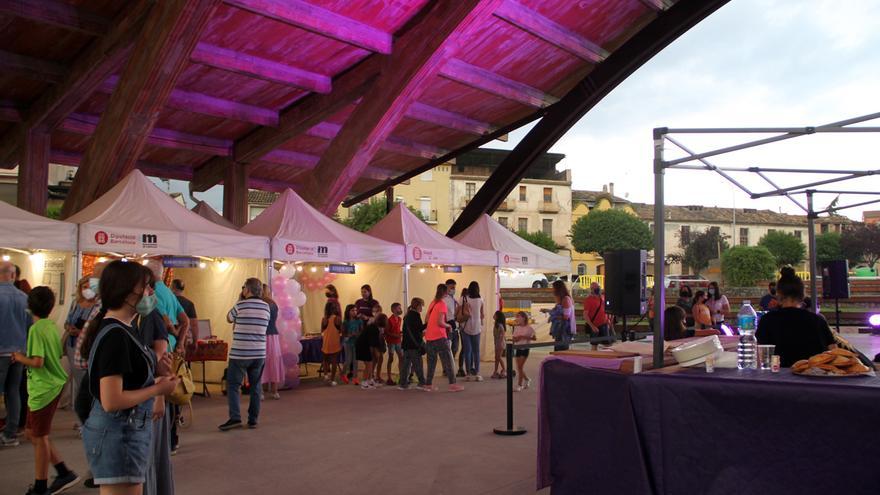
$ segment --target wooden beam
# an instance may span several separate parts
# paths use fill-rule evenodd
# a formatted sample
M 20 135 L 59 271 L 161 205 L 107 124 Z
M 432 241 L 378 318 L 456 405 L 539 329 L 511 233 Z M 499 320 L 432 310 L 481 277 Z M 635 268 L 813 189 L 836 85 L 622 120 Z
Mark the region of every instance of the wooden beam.
M 279 149 L 271 152 L 263 156 L 261 160 L 266 162 L 289 166 L 306 170 L 311 170 L 319 163 L 319 156 L 303 153 Z
M 419 102 L 413 102 L 407 110 L 406 117 L 419 121 L 436 125 L 443 127 L 460 131 L 471 134 L 482 135 L 494 132 L 495 126 L 488 123 L 477 120 L 458 113 L 438 108 Z
M 92 95 L 95 89 L 120 66 L 127 56 L 154 2 L 150 0 L 138 0 L 127 3 L 128 7 L 113 21 L 107 34 L 89 44 L 65 71 L 66 76 L 63 82 L 49 88 L 23 112 L 21 124 L 4 134 L 0 140 L 0 163 L 7 161 L 16 155 L 18 145 L 23 142 L 21 137 L 29 129 L 40 127 L 51 129 L 55 127 L 88 98 Z
M 227 168 L 223 186 L 223 216 L 238 228 L 242 227 L 248 222 L 248 169 L 244 164 L 234 163 Z
M 25 141 L 20 147 L 22 155 L 19 161 L 19 168 L 17 186 L 17 201 L 18 207 L 30 212 L 43 216 L 46 214 L 48 195 L 48 170 L 50 146 L 50 134 L 44 130 L 33 129 L 25 135 Z
M 382 73 L 346 121 L 306 183 L 304 198 L 325 214 L 332 214 L 353 185 L 366 169 L 372 159 L 393 130 L 405 116 L 407 108 L 418 99 L 430 81 L 458 48 L 456 35 L 466 32 L 492 14 L 500 0 L 460 0 L 455 2 L 438 2 L 432 5 L 424 20 L 412 28 L 400 41 L 397 49 L 383 65 Z
M 441 69 L 440 73 L 443 77 L 491 94 L 537 108 L 543 108 L 555 103 L 560 100 L 554 96 L 522 83 L 504 77 L 485 69 L 467 63 L 458 59 L 452 59 Z
M 180 149 L 199 152 L 217 156 L 230 156 L 233 142 L 229 140 L 191 134 L 173 130 L 160 128 L 153 128 L 147 137 L 146 143 L 159 147 L 170 149 Z M 101 119 L 98 115 L 74 113 L 59 126 L 59 130 L 76 134 L 90 136 L 95 133 Z
M 0 71 L 8 73 L 12 73 L 30 79 L 52 83 L 57 83 L 62 81 L 66 72 L 64 65 L 57 63 L 26 56 L 2 50 L 0 50 Z
M 241 103 L 229 100 L 214 97 L 200 93 L 174 89 L 168 97 L 167 106 L 171 108 L 206 115 L 252 123 L 267 126 L 278 126 L 278 112 L 270 109 Z M 112 76 L 100 86 L 99 91 L 106 94 L 111 94 L 118 83 L 118 76 Z
M 597 64 L 609 56 L 609 52 L 596 44 L 563 26 L 514 0 L 505 0 L 495 12 L 496 16 L 523 30 L 528 32 L 541 39 L 582 59 Z
M 664 11 L 668 9 L 672 6 L 674 2 L 670 0 L 640 0 L 643 5 L 656 12 L 660 12 Z
M 420 143 L 403 138 L 389 136 L 386 141 L 381 144 L 381 149 L 394 153 L 410 156 L 425 158 L 434 158 L 446 153 L 448 151 L 441 148 L 426 144 Z M 306 131 L 306 135 L 323 139 L 332 140 L 338 135 L 342 127 L 341 125 L 328 122 L 323 122 L 313 127 Z
M 249 177 L 248 182 L 250 188 L 280 193 L 289 188 L 296 191 L 301 189 L 301 184 L 291 183 L 269 179 Z
M 0 121 L 9 122 L 21 122 L 22 118 L 21 113 L 18 106 L 11 102 L 7 101 L 0 101 Z
M 136 163 L 136 168 L 148 176 L 181 180 L 191 180 L 193 172 L 192 167 L 185 165 L 159 163 L 140 160 Z M 66 150 L 52 149 L 49 156 L 49 162 L 55 164 L 78 167 L 82 159 L 82 154 Z
M 205 43 L 198 43 L 190 58 L 194 62 L 247 76 L 297 87 L 312 92 L 325 94 L 331 92 L 331 78 L 327 76 L 255 56 Z
M 0 13 L 76 31 L 93 36 L 103 35 L 110 25 L 110 20 L 70 4 L 55 0 L 0 0 Z
M 388 33 L 363 23 L 300 0 L 224 0 L 227 4 L 291 25 L 371 51 L 390 55 L 392 44 L 392 36 Z
M 74 181 L 63 209 L 64 217 L 74 213 L 105 192 L 135 167 L 143 148 L 151 134 L 156 120 L 198 40 L 202 30 L 219 0 L 178 0 L 157 3 L 150 13 L 125 68 L 84 154 L 80 173 Z M 158 136 L 163 140 L 169 136 Z

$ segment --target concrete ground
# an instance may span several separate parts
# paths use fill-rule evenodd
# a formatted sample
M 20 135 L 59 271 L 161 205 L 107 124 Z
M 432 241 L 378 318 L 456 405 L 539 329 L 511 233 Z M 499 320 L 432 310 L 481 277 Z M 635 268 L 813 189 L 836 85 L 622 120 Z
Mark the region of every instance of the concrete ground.
M 226 398 L 218 393 L 210 398 L 194 397 L 194 426 L 181 432 L 181 450 L 173 459 L 177 494 L 307 493 L 422 494 L 535 494 L 537 388 L 515 394 L 515 423 L 530 429 L 526 435 L 515 437 L 496 436 L 491 429 L 505 424 L 505 380 L 491 380 L 492 363 L 482 363 L 484 383 L 464 383 L 464 393 L 446 393 L 446 382 L 439 376 L 434 380 L 441 392 L 401 391 L 394 387 L 366 391 L 352 386 L 328 387 L 307 378 L 299 389 L 281 392 L 281 401 L 264 400 L 258 429 L 221 432 L 216 427 L 227 419 Z M 0 451 L 0 494 L 22 494 L 33 478 L 33 455 L 31 446 L 23 441 L 21 446 Z M 73 413 L 60 410 L 54 422 L 53 440 L 68 465 L 82 475 L 87 470 L 81 441 L 72 429 Z M 537 384 L 537 368 L 548 350 L 533 350 L 526 371 Z M 98 492 L 79 486 L 65 493 L 84 494 Z M 247 407 L 247 398 L 242 400 L 243 414 Z M 316 366 L 310 364 L 310 372 L 314 377 Z

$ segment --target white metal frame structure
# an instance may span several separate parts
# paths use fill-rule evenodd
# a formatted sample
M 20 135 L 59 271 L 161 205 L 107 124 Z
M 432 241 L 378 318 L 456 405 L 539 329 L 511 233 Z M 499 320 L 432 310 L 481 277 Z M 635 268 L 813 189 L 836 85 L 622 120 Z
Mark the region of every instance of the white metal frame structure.
M 715 172 L 754 199 L 776 196 L 784 196 L 804 211 L 808 218 L 808 232 L 810 287 L 813 311 L 817 310 L 817 293 L 815 237 L 815 219 L 822 214 L 880 202 L 876 199 L 842 206 L 834 206 L 818 211 L 813 208 L 813 195 L 823 193 L 869 195 L 880 195 L 880 191 L 852 191 L 815 189 L 828 184 L 880 174 L 880 169 L 865 170 L 799 169 L 756 167 L 718 167 L 709 162 L 707 158 L 763 145 L 818 133 L 880 133 L 880 127 L 852 126 L 859 123 L 880 119 L 880 112 L 813 127 L 699 128 L 657 128 L 653 129 L 654 151 L 655 204 L 654 215 L 654 280 L 663 281 L 665 274 L 665 219 L 664 176 L 667 169 L 701 170 Z M 674 138 L 670 134 L 776 134 L 773 136 L 700 153 L 696 153 Z M 665 290 L 656 290 L 654 294 L 654 307 L 659 309 L 655 313 L 653 362 L 656 369 L 663 365 L 663 341 Z M 830 174 L 839 176 L 790 187 L 780 187 L 768 177 L 767 173 Z M 766 182 L 772 189 L 762 192 L 752 192 L 729 174 L 739 172 L 754 173 Z M 667 141 L 683 151 L 686 156 L 668 161 L 664 159 L 664 146 Z M 806 198 L 806 206 L 794 196 L 804 194 Z M 700 164 L 688 163 L 696 161 Z

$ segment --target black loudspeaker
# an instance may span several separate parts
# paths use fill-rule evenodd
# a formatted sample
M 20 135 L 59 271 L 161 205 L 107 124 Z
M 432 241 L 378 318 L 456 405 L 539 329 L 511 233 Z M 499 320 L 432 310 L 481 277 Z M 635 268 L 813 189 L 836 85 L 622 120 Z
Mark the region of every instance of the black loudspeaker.
M 824 299 L 846 299 L 850 297 L 848 278 L 848 260 L 836 260 L 821 263 L 822 287 L 822 295 Z
M 605 253 L 603 257 L 605 262 L 605 284 L 606 310 L 610 313 L 617 315 L 641 315 L 646 312 L 647 302 L 646 277 L 647 254 L 645 250 L 619 250 Z

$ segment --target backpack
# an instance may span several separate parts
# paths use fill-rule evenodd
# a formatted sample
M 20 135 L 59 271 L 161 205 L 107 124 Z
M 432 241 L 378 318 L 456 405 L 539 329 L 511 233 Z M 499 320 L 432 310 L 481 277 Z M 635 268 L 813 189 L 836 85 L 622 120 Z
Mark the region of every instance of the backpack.
M 166 396 L 169 402 L 179 406 L 183 406 L 191 404 L 191 400 L 195 389 L 192 374 L 182 355 L 173 352 L 172 356 L 173 358 L 172 371 L 180 380 L 174 391 L 170 394 Z
M 471 315 L 471 310 L 466 297 L 462 299 L 462 304 L 460 304 L 456 310 L 455 321 L 462 325 L 464 325 L 470 319 Z

